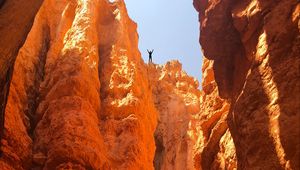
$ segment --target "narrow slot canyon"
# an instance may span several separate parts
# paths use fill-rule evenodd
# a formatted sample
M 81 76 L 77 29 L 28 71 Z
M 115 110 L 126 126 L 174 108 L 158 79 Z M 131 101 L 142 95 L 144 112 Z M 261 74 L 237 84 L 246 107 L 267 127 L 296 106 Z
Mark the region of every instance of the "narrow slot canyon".
M 0 1 L 0 141 L 0 170 L 51 170 L 55 169 L 94 170 L 211 170 L 258 169 L 275 169 L 296 170 L 300 169 L 300 6 L 299 0 L 272 1 L 258 0 L 237 1 L 231 0 L 194 0 L 186 3 L 192 4 L 199 15 L 199 42 L 203 56 L 201 82 L 186 72 L 181 61 L 171 60 L 164 64 L 146 63 L 139 48 L 138 23 L 129 18 L 125 0 L 6 0 Z

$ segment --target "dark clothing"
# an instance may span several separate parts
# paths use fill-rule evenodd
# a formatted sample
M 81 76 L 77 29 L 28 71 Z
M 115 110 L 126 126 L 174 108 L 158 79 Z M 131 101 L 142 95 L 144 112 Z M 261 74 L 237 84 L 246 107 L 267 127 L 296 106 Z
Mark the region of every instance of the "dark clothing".
M 151 51 L 147 50 L 149 55 L 149 64 L 151 62 L 152 64 L 152 54 L 154 50 Z

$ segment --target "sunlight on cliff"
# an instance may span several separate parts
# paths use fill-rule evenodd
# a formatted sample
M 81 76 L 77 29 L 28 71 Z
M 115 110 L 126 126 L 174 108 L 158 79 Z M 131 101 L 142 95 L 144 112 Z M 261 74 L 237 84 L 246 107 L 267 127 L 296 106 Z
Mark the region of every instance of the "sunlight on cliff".
M 187 3 L 180 0 L 170 2 L 157 0 L 149 1 L 127 0 L 132 13 L 139 12 L 136 23 L 129 17 L 124 0 L 8 0 L 0 1 L 0 166 L 1 170 L 55 169 L 110 170 L 198 170 L 275 169 L 296 170 L 299 166 L 299 122 L 300 91 L 299 73 L 299 48 L 300 40 L 299 31 L 300 5 L 297 0 L 275 1 L 254 0 L 246 1 L 194 0 L 193 4 L 197 11 L 193 9 L 192 2 Z M 152 61 L 144 62 L 142 55 L 147 48 L 155 49 Z M 140 33 L 140 42 L 147 43 L 138 48 L 139 38 L 137 31 L 138 26 L 149 31 Z M 202 62 L 198 40 L 202 46 L 202 50 L 205 55 Z M 166 57 L 178 58 L 175 60 L 165 61 Z M 201 71 L 204 78 L 199 82 L 200 76 Z M 132 5 L 140 5 L 134 9 Z M 203 87 L 199 91 L 199 84 Z
M 289 162 L 290 161 L 285 159 L 286 155 L 283 147 L 281 143 L 280 132 L 279 117 L 281 112 L 280 107 L 276 106 L 278 102 L 279 97 L 279 93 L 277 88 L 276 83 L 273 79 L 272 74 L 273 76 L 272 69 L 269 65 L 268 66 L 270 56 L 268 53 L 269 49 L 268 48 L 267 35 L 265 31 L 259 36 L 259 40 L 257 46 L 257 52 L 256 56 L 257 56 L 262 59 L 261 67 L 259 67 L 259 71 L 261 75 L 262 79 L 263 87 L 264 91 L 267 96 L 270 103 L 265 107 L 268 111 L 269 121 L 269 132 L 274 141 L 273 141 L 277 155 L 278 158 L 283 168 L 291 169 L 291 167 Z M 269 74 L 266 74 L 266 70 L 268 70 L 267 73 Z

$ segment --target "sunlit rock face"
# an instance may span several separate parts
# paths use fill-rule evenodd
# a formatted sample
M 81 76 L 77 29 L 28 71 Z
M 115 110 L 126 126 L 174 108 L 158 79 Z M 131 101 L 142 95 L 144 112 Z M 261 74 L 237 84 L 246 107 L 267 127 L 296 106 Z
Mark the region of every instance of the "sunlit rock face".
M 199 12 L 200 28 L 201 34 L 200 41 L 205 57 L 213 64 L 212 69 L 218 91 L 213 100 L 220 97 L 228 101 L 229 108 L 227 121 L 236 149 L 237 169 L 299 169 L 300 151 L 300 101 L 299 97 L 300 91 L 299 71 L 300 59 L 300 36 L 299 31 L 300 5 L 298 0 L 273 1 L 269 0 L 249 0 L 245 1 L 213 0 L 194 0 L 194 5 Z M 203 161 L 203 157 L 199 157 L 198 164 L 205 167 L 207 163 Z M 228 130 L 222 138 L 226 141 L 227 136 Z M 211 163 L 210 167 L 215 166 Z
M 195 146 L 200 137 L 196 127 L 199 121 L 200 101 L 200 93 L 197 80 L 187 75 L 182 69 L 182 65 L 177 61 L 171 61 L 164 65 L 146 64 L 142 61 L 138 48 L 138 36 L 136 32 L 137 25 L 129 18 L 123 1 L 93 0 L 80 0 L 76 1 L 66 0 L 57 1 L 53 0 L 44 0 L 36 15 L 32 27 L 28 26 L 22 35 L 9 36 L 20 39 L 16 42 L 21 46 L 21 39 L 25 41 L 20 50 L 12 43 L 10 48 L 14 50 L 17 56 L 12 73 L 11 82 L 9 87 L 9 79 L 4 79 L 7 72 L 3 71 L 4 83 L 9 93 L 5 111 L 5 129 L 1 149 L 4 153 L 0 158 L 0 169 L 96 169 L 106 170 L 111 169 L 160 169 L 169 170 L 194 169 L 194 160 Z M 14 58 L 2 58 L 8 61 Z M 3 63 L 5 67 L 10 65 Z
M 193 157 L 195 141 L 196 139 L 193 134 L 194 117 L 199 111 L 200 107 L 199 103 L 200 91 L 198 88 L 199 84 L 197 80 L 187 75 L 182 69 L 182 65 L 177 61 L 171 61 L 162 66 L 150 64 L 148 68 L 149 79 L 151 83 L 155 105 L 158 111 L 158 125 L 155 132 L 156 152 L 154 162 L 155 169 L 160 170 L 167 170 L 171 169 L 176 170 L 181 170 L 185 169 L 189 170 L 194 169 L 193 164 Z
M 0 165 L 6 169 L 145 169 L 153 169 L 153 163 L 155 148 L 154 132 L 156 127 L 157 114 L 152 97 L 152 92 L 147 77 L 147 70 L 140 56 L 137 45 L 138 37 L 136 31 L 136 24 L 129 19 L 123 1 L 112 2 L 104 0 L 79 0 L 75 1 L 67 0 L 58 1 L 52 0 L 45 0 L 35 18 L 34 23 L 26 39 L 25 43 L 19 51 L 14 67 L 5 114 L 5 132 L 2 144 L 3 155 L 0 160 Z

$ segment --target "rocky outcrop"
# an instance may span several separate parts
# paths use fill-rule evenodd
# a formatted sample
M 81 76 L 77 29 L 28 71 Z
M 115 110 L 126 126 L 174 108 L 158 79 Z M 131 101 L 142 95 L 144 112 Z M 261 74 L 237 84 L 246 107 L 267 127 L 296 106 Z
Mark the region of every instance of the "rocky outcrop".
M 150 64 L 148 68 L 148 73 L 153 93 L 155 105 L 158 111 L 158 125 L 155 132 L 156 152 L 154 162 L 155 169 L 162 170 L 175 169 L 173 170 L 193 169 L 193 153 L 195 142 L 195 138 L 191 127 L 194 123 L 194 117 L 199 111 L 199 103 L 200 91 L 198 88 L 198 81 L 195 79 L 187 75 L 182 69 L 182 65 L 177 61 L 172 61 L 162 66 Z
M 23 44 L 30 29 L 32 25 L 34 17 L 40 6 L 42 2 L 41 0 L 0 0 L 0 33 L 1 37 L 0 42 L 0 83 L 2 83 L 5 78 L 8 69 L 14 61 L 19 49 Z
M 100 43 L 99 44 L 100 62 L 99 66 L 101 87 L 100 92 L 101 106 L 102 110 L 100 115 L 101 119 L 101 131 L 104 137 L 104 142 L 109 150 L 108 155 L 113 164 L 112 169 L 153 169 L 153 162 L 155 150 L 154 132 L 156 127 L 157 119 L 157 112 L 155 108 L 148 80 L 147 70 L 138 50 L 138 36 L 136 31 L 137 25 L 129 19 L 124 2 L 122 1 L 117 1 L 107 7 L 110 11 L 101 15 L 101 24 L 99 28 L 98 26 Z M 104 4 L 108 4 L 106 0 Z
M 228 125 L 226 120 L 229 110 L 229 103 L 218 95 L 218 90 L 214 75 L 213 66 L 213 62 L 207 59 L 204 59 L 202 70 L 203 74 L 202 84 L 202 88 L 200 100 L 200 111 L 196 118 L 196 124 L 191 127 L 195 127 L 193 131 L 197 135 L 194 152 L 194 160 L 196 169 L 236 169 L 236 158 L 235 149 L 231 135 L 228 129 Z
M 299 169 L 300 149 L 300 101 L 299 97 L 300 91 L 299 71 L 300 59 L 300 36 L 299 31 L 300 5 L 298 0 L 275 1 L 255 0 L 241 1 L 219 0 L 194 0 L 194 5 L 199 12 L 200 28 L 201 33 L 200 41 L 205 57 L 213 63 L 213 71 L 219 94 L 215 94 L 215 98 L 221 97 L 229 101 L 228 125 L 236 148 L 237 164 L 237 169 Z M 199 164 L 205 164 L 202 160 Z
M 157 118 L 157 113 L 153 103 L 151 90 L 147 80 L 147 73 L 137 47 L 138 37 L 136 31 L 136 24 L 129 19 L 123 1 L 110 2 L 105 0 L 93 1 L 94 0 L 63 1 L 45 0 L 36 17 L 32 28 L 23 46 L 18 53 L 13 73 L 6 109 L 5 132 L 2 144 L 3 155 L 0 160 L 0 165 L 6 169 L 29 169 L 33 168 L 54 169 L 153 169 L 153 161 L 155 149 L 154 134 Z
M 202 92 L 198 88 L 198 82 L 193 78 L 188 76 L 182 69 L 181 64 L 177 61 L 172 61 L 162 66 L 150 64 L 148 68 L 149 79 L 151 83 L 155 104 L 158 111 L 158 125 L 155 133 L 156 149 L 154 163 L 155 169 L 179 169 L 177 170 L 185 169 L 189 170 L 198 169 L 236 169 L 237 165 L 235 147 L 226 121 L 229 110 L 229 103 L 218 96 L 218 89 L 215 81 L 213 69 L 213 62 L 206 59 L 204 59 L 203 69 Z
M 32 25 L 34 17 L 40 6 L 42 2 L 41 0 L 0 0 L 0 62 L 0 140 L 3 136 L 4 130 L 4 119 L 5 105 L 6 105 L 9 88 L 13 67 L 13 64 L 17 55 L 19 49 L 23 44 L 30 29 Z

